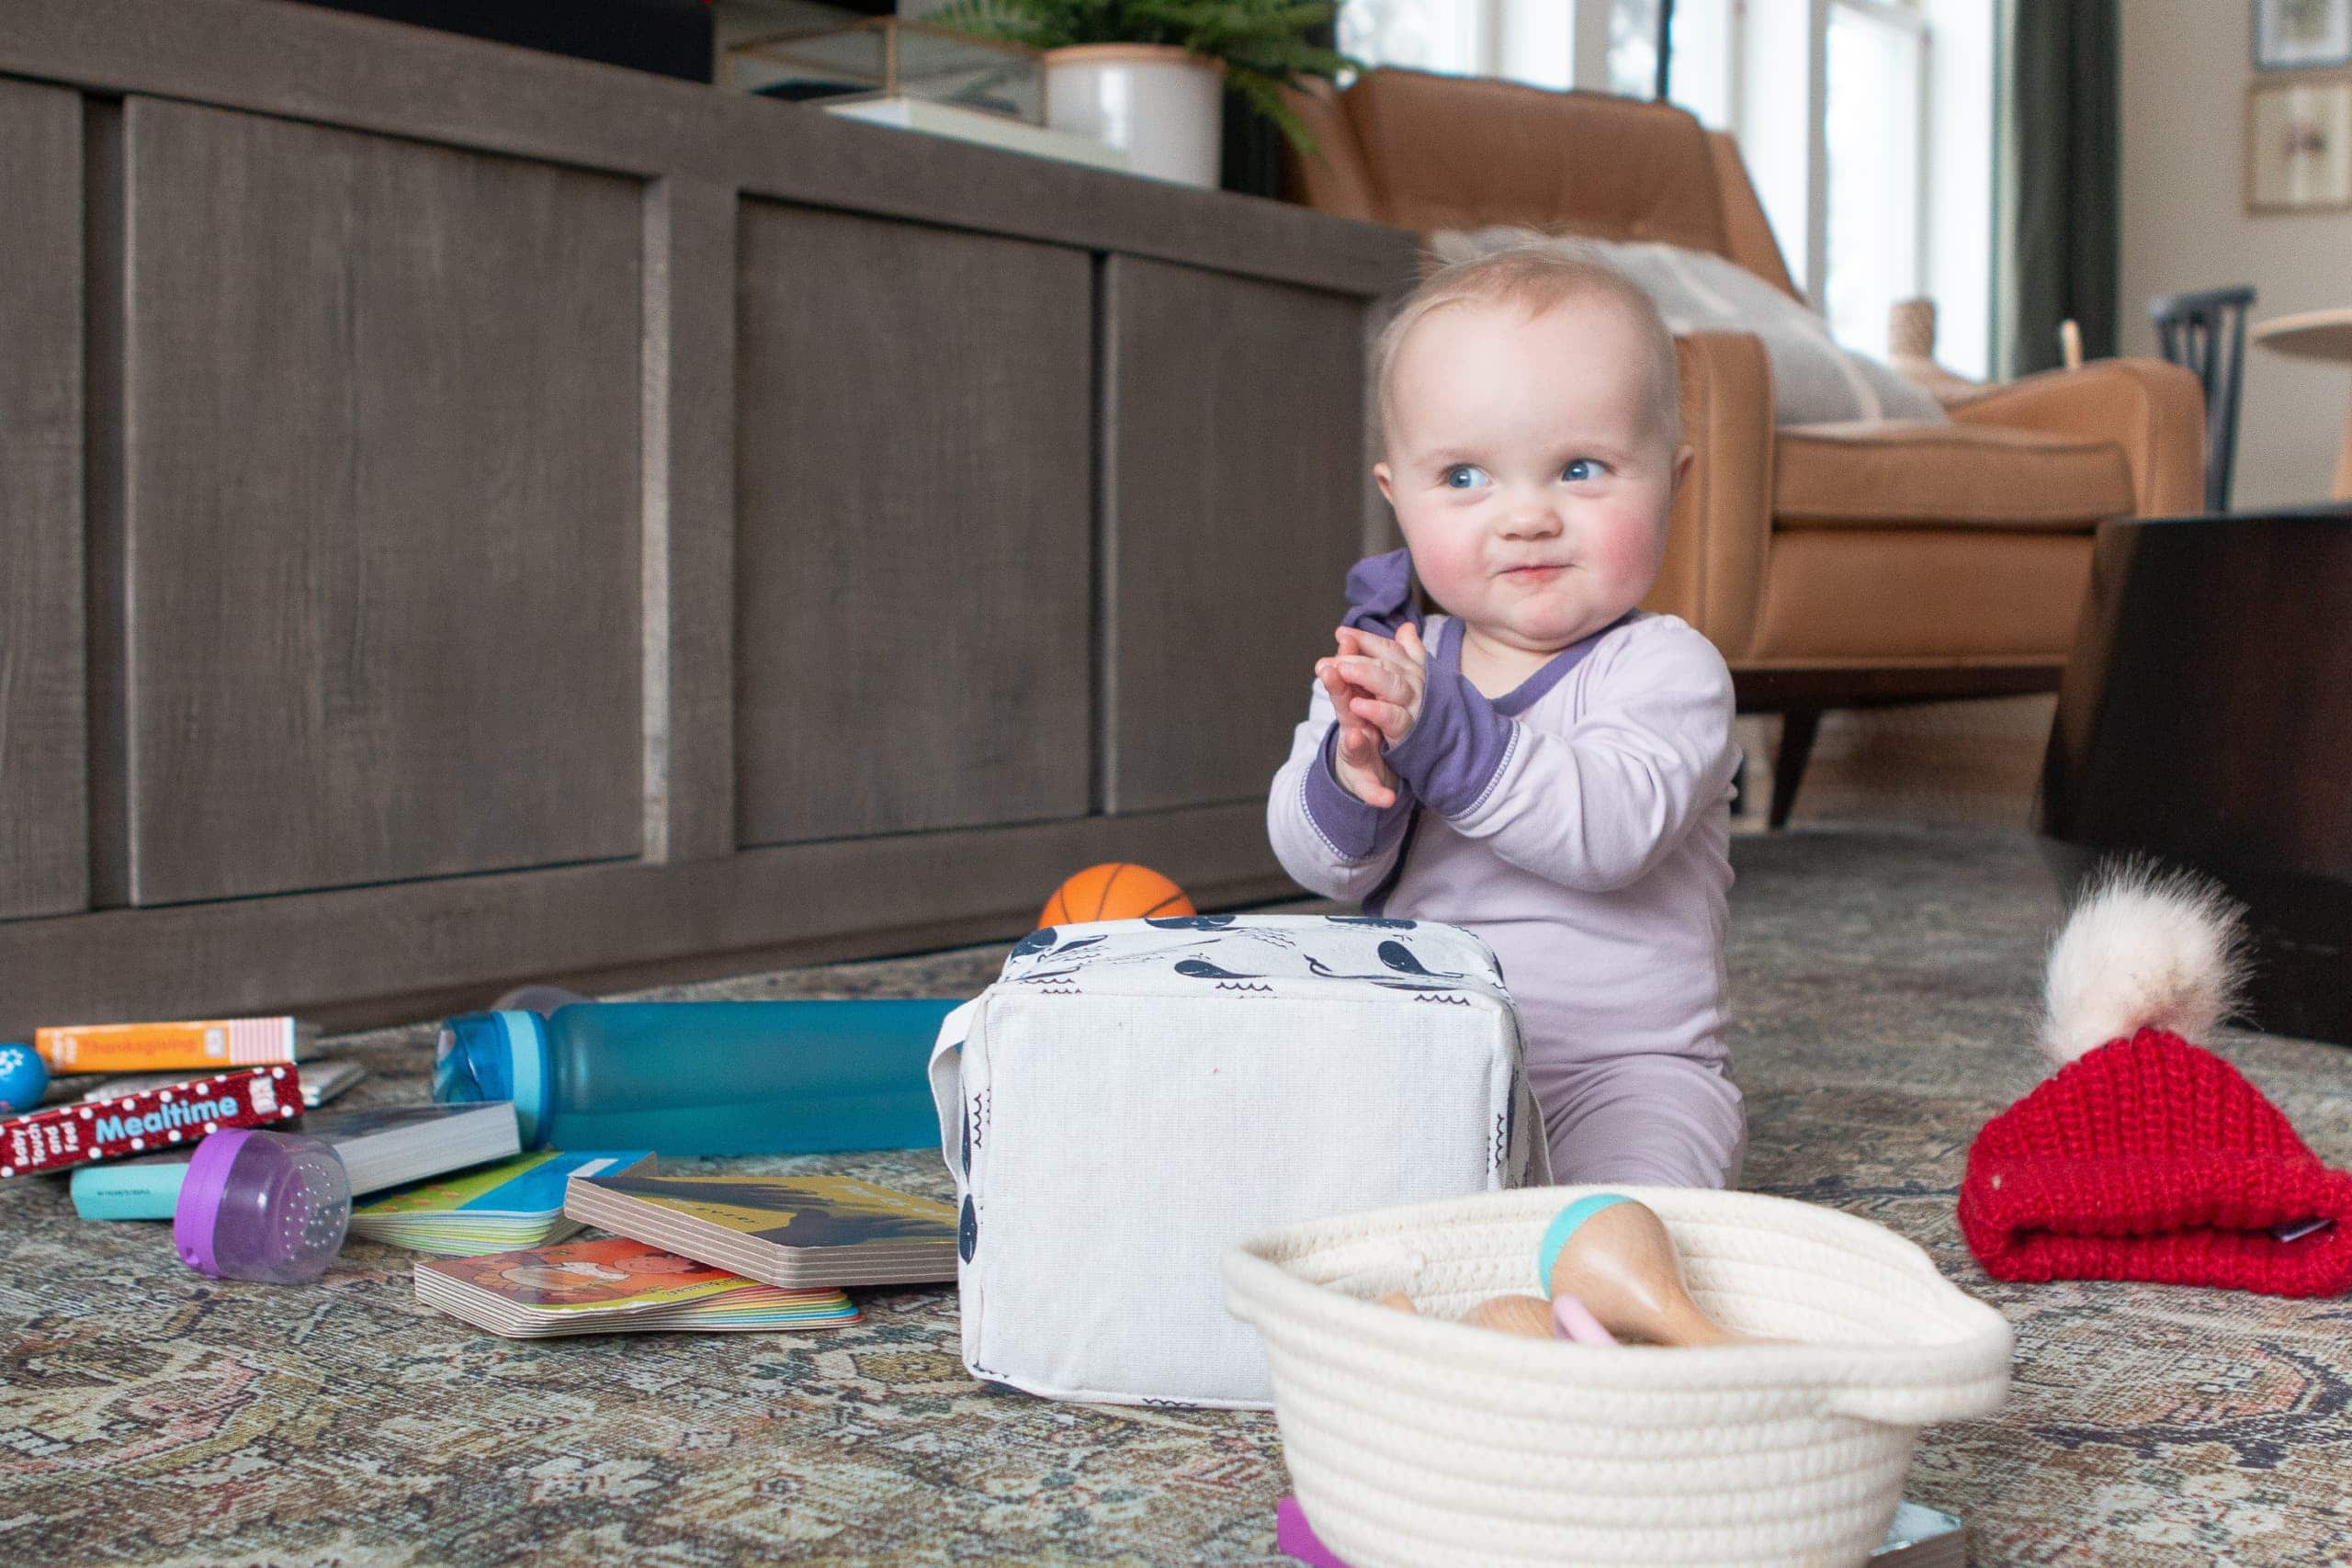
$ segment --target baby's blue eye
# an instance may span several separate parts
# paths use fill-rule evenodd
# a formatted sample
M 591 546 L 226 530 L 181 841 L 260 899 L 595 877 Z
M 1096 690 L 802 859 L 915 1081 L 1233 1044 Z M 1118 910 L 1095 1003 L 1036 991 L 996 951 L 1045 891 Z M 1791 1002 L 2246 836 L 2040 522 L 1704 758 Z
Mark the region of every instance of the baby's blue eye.
M 1563 477 L 1569 482 L 1579 482 L 1599 478 L 1603 467 L 1594 459 L 1578 458 L 1570 461 L 1564 469 Z
M 1446 469 L 1442 481 L 1450 489 L 1465 490 L 1484 481 L 1486 477 L 1481 469 L 1473 465 L 1456 464 Z

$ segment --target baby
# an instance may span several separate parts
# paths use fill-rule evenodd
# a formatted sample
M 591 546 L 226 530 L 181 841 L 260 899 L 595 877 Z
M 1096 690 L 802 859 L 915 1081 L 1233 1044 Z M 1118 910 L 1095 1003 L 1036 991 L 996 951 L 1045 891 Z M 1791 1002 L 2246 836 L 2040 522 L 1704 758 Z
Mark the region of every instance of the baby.
M 1497 952 L 1520 1013 L 1530 1080 L 1544 1111 L 1555 1180 L 1721 1187 L 1736 1182 L 1747 1139 L 1741 1096 L 1726 1073 L 1724 951 L 1734 702 L 1729 671 L 1711 643 L 1680 619 L 1634 610 L 1659 572 L 1672 498 L 1692 454 L 1680 445 L 1674 344 L 1649 299 L 1611 268 L 1544 243 L 1449 265 L 1423 282 L 1380 340 L 1376 387 L 1386 453 L 1373 473 L 1400 523 L 1408 548 L 1361 562 L 1347 578 L 1351 605 L 1268 801 L 1272 846 L 1295 880 L 1326 897 L 1363 900 L 1365 912 L 1445 921 L 1475 931 Z M 1442 613 L 1420 625 L 1410 592 L 1413 572 Z

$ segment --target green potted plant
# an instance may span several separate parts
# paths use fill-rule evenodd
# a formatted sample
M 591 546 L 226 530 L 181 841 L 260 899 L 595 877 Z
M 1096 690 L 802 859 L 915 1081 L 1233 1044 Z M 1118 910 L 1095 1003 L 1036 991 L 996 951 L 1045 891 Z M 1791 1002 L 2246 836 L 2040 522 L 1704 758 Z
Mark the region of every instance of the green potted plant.
M 1222 92 L 1229 86 L 1303 151 L 1313 150 L 1306 130 L 1283 96 L 1283 87 L 1359 67 L 1357 62 L 1310 40 L 1311 31 L 1331 19 L 1337 6 L 1328 0 L 954 0 L 925 21 L 1044 51 L 1047 122 L 1051 127 L 1097 138 L 1124 151 L 1134 172 L 1209 187 L 1217 184 Z

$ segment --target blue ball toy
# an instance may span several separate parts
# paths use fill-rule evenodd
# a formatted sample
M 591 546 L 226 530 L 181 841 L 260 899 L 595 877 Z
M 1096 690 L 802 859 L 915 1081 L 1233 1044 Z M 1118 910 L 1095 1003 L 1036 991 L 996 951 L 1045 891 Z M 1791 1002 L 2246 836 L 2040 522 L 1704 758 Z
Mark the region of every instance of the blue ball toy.
M 50 1075 L 41 1058 L 28 1046 L 16 1043 L 0 1043 L 0 1115 L 31 1111 L 40 1105 L 47 1088 Z

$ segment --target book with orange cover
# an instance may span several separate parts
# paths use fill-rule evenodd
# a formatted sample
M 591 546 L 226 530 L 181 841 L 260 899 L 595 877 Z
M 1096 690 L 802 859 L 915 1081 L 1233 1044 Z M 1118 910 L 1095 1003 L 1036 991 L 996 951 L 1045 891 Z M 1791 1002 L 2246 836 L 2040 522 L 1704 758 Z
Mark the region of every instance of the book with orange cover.
M 206 1070 L 295 1063 L 314 1032 L 290 1016 L 258 1018 L 41 1027 L 36 1031 L 35 1049 L 53 1073 L 142 1072 L 179 1069 Z

